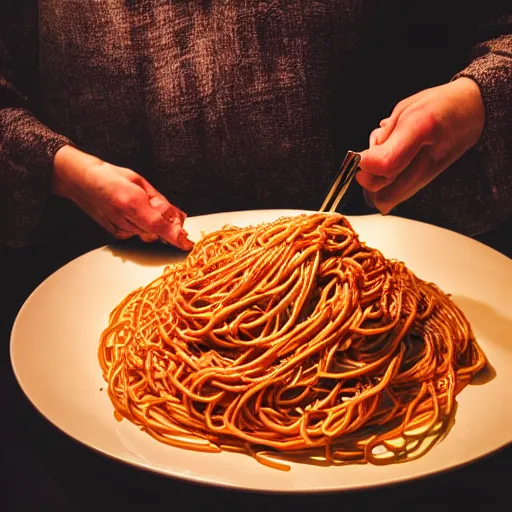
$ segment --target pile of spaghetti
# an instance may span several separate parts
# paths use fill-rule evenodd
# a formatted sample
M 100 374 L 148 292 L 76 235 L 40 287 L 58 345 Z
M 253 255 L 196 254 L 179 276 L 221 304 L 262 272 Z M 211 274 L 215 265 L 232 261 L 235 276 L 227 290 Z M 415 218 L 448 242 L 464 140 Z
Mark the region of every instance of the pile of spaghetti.
M 166 267 L 162 275 L 147 286 L 134 291 L 115 308 L 101 339 L 99 358 L 117 416 L 127 418 L 155 438 L 170 445 L 204 451 L 234 450 L 248 453 L 263 463 L 279 469 L 290 468 L 281 460 L 302 457 L 328 464 L 353 461 L 378 463 L 409 458 L 442 434 L 456 407 L 455 396 L 487 362 L 462 312 L 440 288 L 419 279 L 399 261 L 385 259 L 380 252 L 363 244 L 346 219 L 339 214 L 312 213 L 246 228 L 229 227 L 203 236 L 183 263 Z

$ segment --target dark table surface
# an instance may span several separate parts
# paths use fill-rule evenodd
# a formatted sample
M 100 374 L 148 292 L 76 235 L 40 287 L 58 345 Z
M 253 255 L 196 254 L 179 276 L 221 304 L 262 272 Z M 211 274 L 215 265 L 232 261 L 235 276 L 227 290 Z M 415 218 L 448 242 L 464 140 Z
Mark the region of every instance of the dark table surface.
M 0 368 L 1 404 L 3 432 L 0 456 L 1 464 L 2 498 L 0 510 L 15 511 L 29 511 L 166 510 L 179 509 L 197 510 L 213 507 L 243 510 L 283 510 L 287 508 L 298 510 L 380 510 L 386 508 L 397 510 L 451 510 L 456 507 L 466 511 L 512 511 L 511 489 L 512 485 L 512 446 L 463 467 L 434 476 L 379 489 L 339 494 L 294 496 L 253 494 L 207 487 L 163 477 L 115 462 L 70 439 L 45 420 L 30 404 L 18 386 L 12 371 L 8 354 L 10 328 L 16 312 L 32 289 L 65 261 L 49 257 L 50 248 L 0 252 L 2 266 L 4 302 L 0 333 L 3 338 L 2 364 Z M 496 231 L 479 239 L 512 258 L 511 226 L 509 222 Z

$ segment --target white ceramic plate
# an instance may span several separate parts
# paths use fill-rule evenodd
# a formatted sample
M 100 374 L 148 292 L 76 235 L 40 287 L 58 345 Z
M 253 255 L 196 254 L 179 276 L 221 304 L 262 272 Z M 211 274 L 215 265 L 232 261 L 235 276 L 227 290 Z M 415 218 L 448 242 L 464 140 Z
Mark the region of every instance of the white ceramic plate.
M 342 490 L 370 487 L 414 478 L 462 465 L 512 442 L 512 260 L 477 242 L 452 232 L 421 223 L 396 218 L 375 215 L 349 218 L 362 240 L 379 249 L 388 257 L 401 259 L 421 278 L 435 282 L 445 291 L 451 293 L 472 323 L 476 336 L 495 371 L 494 377 L 485 384 L 468 386 L 459 397 L 455 424 L 443 441 L 419 460 L 388 466 L 359 465 L 338 467 L 320 467 L 294 463 L 290 472 L 283 472 L 265 467 L 248 456 L 232 453 L 208 454 L 178 449 L 161 444 L 127 421 L 117 422 L 113 416 L 113 408 L 106 393 L 97 357 L 98 340 L 110 312 L 126 294 L 156 277 L 174 256 L 100 248 L 78 258 L 57 271 L 36 289 L 20 310 L 12 332 L 11 357 L 16 376 L 26 395 L 46 418 L 67 434 L 86 445 L 118 460 L 164 474 L 209 484 L 255 490 L 292 492 Z M 301 212 L 276 210 L 225 213 L 187 219 L 186 227 L 194 240 L 199 240 L 201 231 L 217 230 L 226 224 L 241 226 L 272 220 L 280 216 Z

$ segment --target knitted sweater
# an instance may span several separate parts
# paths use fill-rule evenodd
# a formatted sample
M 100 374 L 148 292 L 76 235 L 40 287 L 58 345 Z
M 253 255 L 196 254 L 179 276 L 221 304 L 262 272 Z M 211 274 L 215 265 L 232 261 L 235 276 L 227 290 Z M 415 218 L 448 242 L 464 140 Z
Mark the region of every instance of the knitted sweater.
M 93 0 L 1 0 L 0 11 L 0 245 L 18 247 L 30 243 L 48 220 L 52 201 L 49 190 L 53 156 L 62 145 L 70 143 L 113 164 L 129 167 L 146 177 L 168 199 L 191 215 L 217 211 L 263 208 L 317 208 L 345 152 L 366 148 L 369 133 L 398 101 L 425 88 L 445 83 L 457 76 L 468 76 L 479 84 L 486 109 L 486 124 L 480 141 L 431 184 L 395 210 L 399 214 L 438 224 L 473 236 L 487 231 L 509 216 L 512 211 L 512 12 L 502 12 L 489 0 L 475 8 L 462 1 L 356 0 Z M 342 211 L 361 214 L 365 209 L 360 188 L 355 182 Z M 58 224 L 66 215 L 62 213 L 50 222 Z

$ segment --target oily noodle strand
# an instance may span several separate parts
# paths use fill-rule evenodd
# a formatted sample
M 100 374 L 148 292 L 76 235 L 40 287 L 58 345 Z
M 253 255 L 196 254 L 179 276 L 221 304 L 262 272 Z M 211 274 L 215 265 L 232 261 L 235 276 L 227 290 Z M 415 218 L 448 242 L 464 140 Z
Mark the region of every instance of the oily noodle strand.
M 119 417 L 125 417 L 162 442 L 179 447 L 210 452 L 228 450 L 248 453 L 263 463 L 279 469 L 290 468 L 275 459 L 305 457 L 314 463 L 372 462 L 376 464 L 409 458 L 424 449 L 426 440 L 438 439 L 455 410 L 455 396 L 487 362 L 472 334 L 469 323 L 456 305 L 436 285 L 420 280 L 400 262 L 385 259 L 380 252 L 361 243 L 347 220 L 340 215 L 319 213 L 287 218 L 249 228 L 226 227 L 203 237 L 183 263 L 167 267 L 162 275 L 145 287 L 134 291 L 111 313 L 109 325 L 102 335 L 99 356 L 111 400 Z

